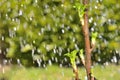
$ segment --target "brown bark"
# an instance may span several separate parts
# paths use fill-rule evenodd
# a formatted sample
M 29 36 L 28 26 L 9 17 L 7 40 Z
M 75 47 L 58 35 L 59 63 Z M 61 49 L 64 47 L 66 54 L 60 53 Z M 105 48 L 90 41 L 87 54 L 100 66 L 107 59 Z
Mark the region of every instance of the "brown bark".
M 85 59 L 85 66 L 87 74 L 87 76 L 88 80 L 91 80 L 91 50 L 90 45 L 89 32 L 88 18 L 88 10 L 86 7 L 84 17 L 84 25 L 82 26 L 83 32 L 85 43 L 85 56 L 86 54 Z M 88 0 L 83 0 L 83 4 L 86 5 L 88 4 Z
M 73 67 L 73 72 L 75 75 L 75 80 L 79 80 L 79 78 L 77 66 Z

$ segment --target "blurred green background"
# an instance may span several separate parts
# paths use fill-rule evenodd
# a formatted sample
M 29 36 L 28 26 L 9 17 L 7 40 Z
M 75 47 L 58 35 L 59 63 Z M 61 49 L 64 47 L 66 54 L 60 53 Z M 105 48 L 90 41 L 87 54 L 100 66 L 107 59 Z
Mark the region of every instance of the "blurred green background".
M 76 10 L 73 7 L 75 1 L 73 0 L 0 0 L 0 55 L 1 59 L 0 61 L 1 63 L 6 59 L 12 63 L 15 64 L 19 63 L 25 66 L 44 66 L 47 64 L 52 64 L 52 63 L 65 65 L 63 64 L 68 64 L 69 60 L 68 58 L 64 57 L 64 54 L 71 51 L 75 49 L 79 49 L 84 48 L 84 41 L 83 37 L 81 24 Z M 104 64 L 110 62 L 119 63 L 120 55 L 120 5 L 120 1 L 118 0 L 90 0 L 88 5 L 89 11 L 89 25 L 90 35 L 92 31 L 94 31 L 98 32 L 97 42 L 96 47 L 92 54 L 92 57 L 93 63 L 97 63 Z
M 36 80 L 71 80 L 72 72 L 71 68 L 65 68 L 67 66 L 71 66 L 68 58 L 63 55 L 76 49 L 78 50 L 84 48 L 84 39 L 82 31 L 82 28 L 77 11 L 73 7 L 76 0 L 0 0 L 0 71 L 6 74 L 0 74 L 0 80 Z M 96 66 L 93 71 L 95 76 L 100 80 L 119 80 L 120 78 L 119 76 L 120 72 L 119 66 L 120 60 L 120 0 L 89 0 L 88 9 L 89 7 L 89 22 L 90 38 L 93 31 L 98 32 L 97 42 L 94 50 L 92 54 L 92 63 L 97 65 Z M 85 78 L 85 73 L 84 68 L 80 68 L 80 76 L 82 80 L 86 79 Z M 82 65 L 77 57 L 76 61 L 78 65 Z M 46 68 L 47 65 L 51 65 L 54 64 L 53 66 L 49 66 Z M 5 67 L 2 70 L 2 64 Z M 46 67 L 40 69 L 37 67 Z M 10 64 L 8 67 L 4 65 Z M 47 79 L 45 75 L 49 75 Z M 59 68 L 63 66 L 65 67 L 63 68 Z M 19 65 L 17 67 L 14 65 Z M 59 65 L 59 67 L 54 65 Z M 79 1 L 82 3 L 82 0 Z M 28 67 L 26 68 L 22 66 Z M 118 64 L 117 65 L 112 64 Z M 101 65 L 98 64 L 103 64 Z

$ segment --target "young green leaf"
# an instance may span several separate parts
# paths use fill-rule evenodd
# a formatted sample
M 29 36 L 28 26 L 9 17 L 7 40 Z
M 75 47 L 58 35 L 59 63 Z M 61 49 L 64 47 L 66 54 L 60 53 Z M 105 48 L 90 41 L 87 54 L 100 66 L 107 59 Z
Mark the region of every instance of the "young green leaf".
M 83 49 L 80 49 L 80 54 L 79 54 L 83 64 L 85 65 L 85 60 L 83 52 Z
M 95 45 L 97 36 L 99 34 L 96 32 L 92 32 L 92 40 L 91 40 L 93 45 Z
M 82 4 L 78 2 L 77 1 L 73 7 L 76 8 L 77 12 L 78 12 L 79 18 L 82 18 L 84 14 L 86 6 L 85 6 Z
M 76 50 L 75 50 L 70 53 L 65 54 L 66 57 L 67 55 L 70 59 L 70 63 L 71 61 L 72 66 L 75 66 L 75 61 L 76 55 L 78 51 Z
M 26 52 L 30 50 L 32 50 L 32 46 L 28 44 L 25 45 L 25 46 L 21 48 L 22 53 L 23 52 Z
M 80 49 L 80 57 L 83 61 L 84 60 L 83 49 Z

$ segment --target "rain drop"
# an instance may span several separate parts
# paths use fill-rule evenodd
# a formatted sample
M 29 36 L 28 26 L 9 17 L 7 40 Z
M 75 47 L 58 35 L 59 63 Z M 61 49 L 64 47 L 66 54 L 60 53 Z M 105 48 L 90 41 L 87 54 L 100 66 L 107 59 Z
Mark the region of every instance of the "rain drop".
M 75 38 L 73 36 L 72 41 L 75 42 Z
M 111 23 L 111 19 L 108 19 L 108 22 Z
M 19 15 L 20 17 L 23 13 L 22 10 L 19 10 Z
M 59 65 L 61 69 L 62 65 L 62 64 Z
M 58 62 L 58 60 L 56 56 L 55 58 L 55 62 Z
M 8 14 L 6 14 L 6 17 L 8 17 Z
M 85 76 L 85 80 L 88 80 L 87 77 L 88 76 Z
M 99 0 L 96 0 L 97 3 L 99 3 Z
M 70 14 L 69 19 L 72 21 L 73 20 L 72 16 Z
M 6 48 L 6 52 L 10 51 L 8 50 L 10 49 Z
M 97 36 L 101 39 L 102 39 L 102 35 Z
M 52 57 L 53 62 L 54 61 L 54 57 Z
M 94 26 L 98 25 L 96 24 L 98 23 L 94 22 Z
M 96 7 L 95 5 L 95 9 L 98 9 L 97 5 Z
M 39 0 L 35 0 L 35 3 L 39 2 L 37 1 Z
M 23 7 L 23 4 L 19 5 L 22 7 Z
M 37 52 L 40 53 L 41 52 L 38 48 Z
M 19 58 L 18 60 L 17 58 L 17 63 L 19 66 L 23 66 L 22 65 Z
M 48 63 L 51 67 L 52 63 L 51 60 L 48 60 Z
M 75 44 L 75 47 L 78 51 L 79 49 L 79 48 L 77 44 Z
M 108 44 L 107 40 L 104 39 L 105 46 L 106 45 Z
M 41 28 L 41 33 L 44 33 L 44 28 Z
M 94 28 L 92 26 L 91 31 L 94 31 Z
M 35 51 L 36 50 L 32 49 L 32 56 L 34 56 Z
M 56 53 L 56 49 L 53 49 L 53 53 Z
M 108 66 L 110 64 L 107 62 L 105 62 L 104 65 Z
M 41 63 L 39 59 L 37 59 L 38 66 L 40 67 L 41 65 Z
M 62 24 L 61 27 L 64 28 L 64 24 Z
M 33 42 L 35 45 L 35 40 Z
M 71 49 L 67 48 L 67 51 L 70 52 L 70 50 Z
M 67 58 L 64 58 L 64 61 L 67 62 Z
M 115 63 L 117 63 L 117 59 L 116 56 L 113 56 L 113 59 Z
M 16 29 L 18 28 L 14 27 L 14 31 L 18 30 Z
M 66 30 L 70 30 L 70 26 L 67 26 Z
M 15 20 L 13 17 L 12 21 L 14 22 Z
M 4 41 L 4 36 L 2 36 L 2 41 Z
M 0 48 L 0 53 L 1 55 L 2 51 Z
M 41 34 L 39 31 L 38 35 L 40 36 Z
M 29 18 L 31 22 L 33 19 L 32 17 Z
M 44 69 L 46 66 L 44 63 L 43 65 Z M 47 68 L 46 67 L 46 69 L 47 69 Z
M 99 57 L 98 59 L 99 63 L 101 60 Z
M 92 23 L 93 19 L 93 18 L 92 16 L 89 20 L 89 23 Z
M 6 59 L 5 61 L 4 59 L 3 64 L 6 65 L 8 61 Z
M 47 27 L 50 32 L 51 30 L 50 23 L 49 25 L 48 23 Z

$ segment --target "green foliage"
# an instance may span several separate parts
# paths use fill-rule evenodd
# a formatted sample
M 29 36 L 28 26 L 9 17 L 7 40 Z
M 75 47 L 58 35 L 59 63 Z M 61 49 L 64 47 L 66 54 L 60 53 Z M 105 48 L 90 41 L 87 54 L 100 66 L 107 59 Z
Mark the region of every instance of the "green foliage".
M 77 2 L 76 1 L 75 6 L 72 7 L 76 8 L 77 12 L 78 12 L 79 18 L 83 18 L 83 14 L 84 16 L 86 6 L 80 3 L 81 2 Z
M 96 41 L 97 36 L 98 38 L 98 33 L 96 32 L 92 32 L 91 35 L 92 39 L 91 40 L 92 44 L 95 45 Z
M 82 4 L 77 0 L 75 2 L 75 5 L 72 7 L 76 8 L 77 11 L 82 25 L 84 25 L 83 14 L 84 16 L 86 5 Z
M 69 53 L 66 53 L 65 56 L 68 56 L 70 59 L 70 61 L 72 65 L 72 67 L 76 66 L 76 62 L 75 61 L 77 52 L 79 51 L 75 50 Z
M 33 47 L 31 45 L 27 44 L 25 46 L 21 48 L 21 52 L 26 52 L 30 50 L 32 50 Z
M 86 60 L 84 58 L 83 49 L 80 49 L 80 55 L 79 53 L 81 60 L 84 60 L 82 61 Z
M 89 20 L 90 24 L 90 29 L 94 29 L 94 31 L 98 33 L 96 48 L 97 49 L 93 51 L 93 55 L 92 59 L 101 63 L 106 63 L 104 62 L 109 61 L 111 62 L 112 57 L 116 55 L 116 50 L 119 51 L 119 49 L 117 48 L 119 48 L 118 44 L 120 44 L 119 42 L 120 38 L 119 35 L 119 31 L 117 30 L 120 30 L 119 25 L 120 25 L 119 21 L 118 16 L 120 13 L 120 12 L 117 11 L 120 9 L 117 5 L 120 5 L 119 2 L 119 1 L 110 0 L 109 3 L 107 0 L 95 2 L 95 0 L 93 0 L 89 5 L 90 7 L 89 16 L 91 16 Z M 115 7 L 112 6 L 115 5 Z M 105 56 L 105 60 L 104 58 Z
M 62 63 L 66 61 L 63 58 L 64 53 L 66 53 L 76 49 L 80 49 L 84 47 L 83 35 L 81 34 L 82 30 L 81 25 L 79 21 L 79 17 L 82 17 L 84 13 L 85 7 L 87 7 L 79 3 L 74 1 L 66 0 L 65 1 L 57 0 L 52 1 L 50 0 L 19 0 L 1 0 L 0 3 L 0 50 L 1 48 L 3 53 L 6 53 L 6 57 L 9 57 L 13 59 L 19 59 L 23 62 L 28 62 L 28 61 L 32 63 L 34 59 L 32 58 L 36 57 L 42 60 L 42 62 L 47 62 L 48 60 L 52 60 L 53 62 L 57 62 Z M 93 53 L 92 56 L 93 61 L 103 63 L 107 61 L 111 61 L 111 59 L 115 54 L 116 56 L 116 50 L 119 51 L 120 45 L 119 47 L 120 41 L 120 22 L 119 16 L 120 12 L 120 6 L 119 1 L 114 0 L 110 0 L 109 3 L 107 0 L 101 1 L 102 0 L 95 1 L 97 0 L 92 0 L 89 5 L 86 5 L 89 9 L 89 20 L 90 30 L 94 28 L 94 31 L 98 33 L 97 40 L 96 48 Z M 75 2 L 75 8 L 78 10 L 79 16 L 77 14 L 73 6 Z
M 14 57 L 14 54 L 17 48 L 17 47 L 15 43 L 16 42 L 11 41 L 13 40 L 7 39 L 7 41 L 10 45 L 10 47 L 8 52 L 6 56 L 11 58 Z

